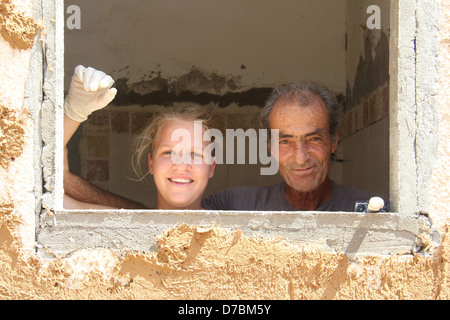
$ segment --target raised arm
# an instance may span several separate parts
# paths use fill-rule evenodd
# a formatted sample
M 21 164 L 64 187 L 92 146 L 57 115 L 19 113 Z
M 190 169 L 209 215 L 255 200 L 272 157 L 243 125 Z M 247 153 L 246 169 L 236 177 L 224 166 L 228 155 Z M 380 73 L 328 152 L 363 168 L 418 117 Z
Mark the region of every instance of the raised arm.
M 112 86 L 114 82 L 112 78 L 103 72 L 90 68 L 86 68 L 80 65 L 76 67 L 71 82 L 69 92 L 65 100 L 64 107 L 64 175 L 64 208 L 69 209 L 108 208 L 142 209 L 146 207 L 141 204 L 101 189 L 71 172 L 69 166 L 67 144 L 81 123 L 86 120 L 91 113 L 104 107 L 110 103 L 114 98 L 117 92 Z

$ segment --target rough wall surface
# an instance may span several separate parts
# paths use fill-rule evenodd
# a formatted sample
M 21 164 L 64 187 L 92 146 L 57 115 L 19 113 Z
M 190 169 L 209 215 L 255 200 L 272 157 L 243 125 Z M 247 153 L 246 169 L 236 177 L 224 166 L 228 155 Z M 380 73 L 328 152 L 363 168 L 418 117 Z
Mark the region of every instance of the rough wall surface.
M 33 1 L 23 1 L 15 2 L 7 0 L 0 3 L 0 28 L 2 36 L 0 40 L 0 54 L 2 63 L 0 65 L 0 163 L 0 203 L 13 204 L 15 213 L 23 219 L 20 228 L 22 235 L 21 239 L 26 250 L 32 251 L 34 246 L 34 212 L 35 200 L 34 189 L 34 124 L 31 114 L 31 105 L 23 103 L 27 95 L 26 88 L 29 75 L 30 63 L 33 58 L 31 49 L 33 44 L 40 41 L 39 35 L 43 37 L 45 33 L 41 24 L 32 18 Z
M 445 163 L 436 169 L 433 186 L 435 217 L 441 217 L 442 240 L 440 248 L 432 248 L 431 255 L 397 256 L 363 256 L 354 261 L 342 254 L 328 253 L 305 247 L 299 247 L 280 239 L 262 239 L 243 236 L 239 230 L 234 231 L 218 228 L 203 228 L 186 225 L 176 226 L 161 235 L 156 253 L 125 252 L 121 253 L 105 249 L 91 249 L 81 250 L 50 260 L 43 259 L 32 253 L 24 246 L 24 229 L 29 213 L 34 214 L 34 202 L 28 202 L 12 192 L 29 194 L 27 190 L 18 191 L 17 187 L 25 184 L 31 162 L 27 149 L 28 138 L 34 130 L 28 123 L 30 116 L 23 109 L 23 85 L 10 84 L 7 75 L 14 76 L 24 83 L 28 74 L 30 49 L 21 50 L 11 47 L 5 40 L 0 40 L 2 57 L 12 64 L 17 62 L 21 67 L 14 72 L 0 68 L 1 93 L 2 105 L 0 120 L 6 122 L 15 117 L 24 119 L 23 123 L 15 120 L 14 130 L 1 130 L 2 139 L 15 141 L 14 156 L 7 156 L 1 169 L 0 216 L 0 299 L 242 299 L 448 299 L 450 295 L 450 240 L 447 222 L 448 212 L 445 207 L 441 209 L 437 203 L 448 202 L 448 195 L 439 189 L 442 184 L 448 183 L 448 176 L 444 174 L 444 182 L 440 181 L 440 172 L 445 173 Z M 448 161 L 448 152 L 445 147 L 449 131 L 445 125 L 439 129 L 444 131 L 441 136 L 442 162 Z M 441 80 L 441 94 L 447 95 L 447 80 Z M 5 155 L 10 142 L 0 146 Z M 442 63 L 448 65 L 448 50 Z M 449 45 L 447 36 L 443 41 L 443 46 Z M 33 4 L 31 0 L 14 2 Z M 448 17 L 444 26 L 448 35 Z M 21 140 L 21 129 L 25 140 Z M 447 5 L 445 11 L 450 12 Z
M 431 177 L 430 190 L 431 199 L 430 214 L 437 226 L 443 226 L 449 217 L 450 195 L 450 174 L 448 170 L 450 166 L 450 111 L 449 107 L 450 103 L 450 5 L 448 1 L 441 1 L 441 17 L 439 63 L 439 133 L 438 152 L 434 169 Z
M 263 239 L 243 237 L 239 231 L 233 232 L 218 228 L 198 228 L 186 225 L 178 226 L 161 235 L 157 252 L 148 254 L 130 252 L 119 255 L 111 250 L 80 250 L 70 255 L 52 260 L 41 260 L 34 256 L 22 254 L 14 235 L 14 229 L 18 222 L 5 208 L 1 216 L 0 243 L 0 298 L 7 299 L 448 299 L 450 294 L 449 279 L 450 238 L 445 236 L 442 247 L 434 256 L 383 257 L 367 256 L 351 262 L 344 254 L 331 254 L 312 249 L 295 247 L 280 239 Z
M 37 24 L 32 18 L 25 15 L 20 11 L 14 10 L 14 6 L 11 2 L 11 0 L 3 0 L 0 5 L 0 23 L 2 27 L 0 33 L 5 41 L 7 41 L 13 48 L 22 49 L 28 49 L 32 47 L 34 40 L 34 38 L 38 31 Z

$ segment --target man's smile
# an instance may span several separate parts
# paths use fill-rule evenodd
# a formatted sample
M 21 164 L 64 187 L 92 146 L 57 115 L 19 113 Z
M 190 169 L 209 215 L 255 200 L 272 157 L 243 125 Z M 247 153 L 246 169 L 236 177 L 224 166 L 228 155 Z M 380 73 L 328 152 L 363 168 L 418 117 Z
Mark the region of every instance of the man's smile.
M 314 166 L 307 166 L 309 167 L 295 168 L 296 167 L 288 169 L 295 174 L 303 175 L 312 174 L 316 167 Z

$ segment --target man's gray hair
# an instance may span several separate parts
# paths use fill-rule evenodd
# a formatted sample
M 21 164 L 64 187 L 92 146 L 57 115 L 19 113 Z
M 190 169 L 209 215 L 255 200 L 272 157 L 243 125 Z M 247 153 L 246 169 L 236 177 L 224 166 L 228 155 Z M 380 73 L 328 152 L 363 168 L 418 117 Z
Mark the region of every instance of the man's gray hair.
M 336 96 L 332 93 L 324 86 L 311 81 L 302 80 L 283 85 L 274 89 L 267 99 L 264 107 L 260 115 L 262 127 L 270 132 L 269 117 L 273 107 L 278 101 L 283 101 L 289 103 L 297 103 L 301 106 L 307 106 L 317 101 L 318 100 L 322 102 L 327 108 L 329 116 L 329 132 L 333 140 L 336 138 L 337 130 L 339 119 L 339 108 Z

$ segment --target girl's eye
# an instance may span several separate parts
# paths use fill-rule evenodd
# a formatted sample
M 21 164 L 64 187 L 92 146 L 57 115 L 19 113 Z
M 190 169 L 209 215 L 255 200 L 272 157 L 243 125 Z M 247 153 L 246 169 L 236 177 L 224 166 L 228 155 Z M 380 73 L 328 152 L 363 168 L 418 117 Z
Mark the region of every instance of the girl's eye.
M 196 158 L 202 158 L 202 154 L 197 153 L 193 152 L 192 154 L 191 152 L 191 157 Z

